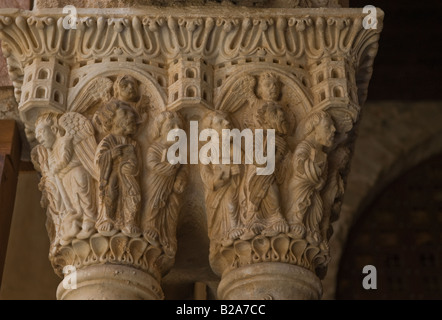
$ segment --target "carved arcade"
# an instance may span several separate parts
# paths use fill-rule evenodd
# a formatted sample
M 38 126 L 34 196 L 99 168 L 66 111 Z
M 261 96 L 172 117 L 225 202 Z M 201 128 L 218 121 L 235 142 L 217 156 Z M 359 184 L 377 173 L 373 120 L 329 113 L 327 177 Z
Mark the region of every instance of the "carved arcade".
M 301 267 L 323 277 L 330 257 L 328 242 L 331 234 L 331 223 L 338 218 L 360 105 L 364 103 L 380 30 L 364 30 L 362 10 L 351 9 L 311 11 L 307 9 L 265 10 L 256 9 L 244 18 L 245 7 L 234 13 L 223 7 L 214 13 L 206 8 L 191 14 L 176 8 L 152 9 L 148 16 L 140 8 L 125 16 L 111 10 L 102 17 L 87 9 L 80 9 L 76 31 L 63 29 L 61 11 L 18 12 L 0 11 L 0 36 L 28 138 L 33 146 L 32 159 L 41 176 L 42 205 L 47 209 L 47 228 L 51 242 L 50 259 L 56 272 L 61 276 L 64 265 L 73 265 L 78 269 L 104 264 L 126 265 L 147 272 L 159 283 L 154 285 L 157 298 L 162 298 L 159 282 L 173 265 L 177 248 L 176 230 L 188 187 L 203 189 L 210 250 L 209 260 L 213 271 L 223 279 L 234 269 L 266 263 L 281 263 Z M 221 135 L 222 129 L 275 129 L 275 171 L 268 175 L 256 175 L 256 169 L 262 167 L 257 158 L 250 164 L 201 164 L 195 167 L 167 162 L 167 150 L 174 143 L 167 140 L 168 131 L 179 128 L 187 131 L 191 120 L 199 122 L 200 129 L 211 128 Z M 199 186 L 189 185 L 189 171 L 197 169 L 202 182 Z M 302 6 L 311 7 L 314 1 L 306 1 Z M 264 135 L 262 144 L 266 145 L 268 137 Z

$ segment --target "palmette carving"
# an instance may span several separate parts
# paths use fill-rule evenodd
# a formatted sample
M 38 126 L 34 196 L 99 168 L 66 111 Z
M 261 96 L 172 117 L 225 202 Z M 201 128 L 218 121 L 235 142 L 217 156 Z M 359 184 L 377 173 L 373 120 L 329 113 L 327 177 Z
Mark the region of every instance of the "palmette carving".
M 77 239 L 67 246 L 60 247 L 51 259 L 52 264 L 57 274 L 62 277 L 63 271 L 63 267 L 67 265 L 72 265 L 79 269 L 96 264 L 108 263 L 128 265 L 141 269 L 152 274 L 155 278 L 160 279 L 161 275 L 168 269 L 171 264 L 165 256 L 160 248 L 152 246 L 142 238 L 132 238 L 120 233 L 109 237 L 99 234 L 95 234 L 88 239 L 82 240 Z
M 81 75 L 87 74 L 96 61 L 102 62 L 109 61 L 110 65 L 121 63 L 127 58 L 144 57 L 133 62 L 141 68 L 145 67 L 145 61 L 154 61 L 158 66 L 163 59 L 172 60 L 183 54 L 201 56 L 218 64 L 234 59 L 240 61 L 246 57 L 255 56 L 271 61 L 274 56 L 284 65 L 285 60 L 292 65 L 300 61 L 305 64 L 305 59 L 316 60 L 331 55 L 344 56 L 360 67 L 358 72 L 359 102 L 364 103 L 366 96 L 368 83 L 382 25 L 382 11 L 378 10 L 378 29 L 365 30 L 361 24 L 366 15 L 361 11 L 342 9 L 342 13 L 330 10 L 309 12 L 286 9 L 275 18 L 271 12 L 248 16 L 242 8 L 236 8 L 235 12 L 216 12 L 202 8 L 199 18 L 189 17 L 185 11 L 180 18 L 163 13 L 164 9 L 152 8 L 151 16 L 139 15 L 139 11 L 134 11 L 130 18 L 115 11 L 109 13 L 110 17 L 104 17 L 88 10 L 77 21 L 77 29 L 68 31 L 62 26 L 65 15 L 42 10 L 39 17 L 29 12 L 8 12 L 0 17 L 0 36 L 2 40 L 3 51 L 8 60 L 10 76 L 14 83 L 16 98 L 23 105 L 26 101 L 26 94 L 22 88 L 26 83 L 25 67 L 33 57 L 44 55 L 60 58 L 65 63 L 74 65 L 73 69 Z M 26 126 L 33 132 L 32 119 L 26 119 Z M 65 42 L 64 37 L 71 39 Z
M 107 263 L 127 265 L 146 271 L 158 280 L 173 266 L 177 245 L 176 231 L 181 203 L 197 199 L 182 199 L 184 191 L 193 197 L 204 191 L 210 243 L 210 264 L 218 275 L 249 264 L 276 262 L 297 265 L 315 272 L 326 267 L 329 257 L 330 223 L 336 220 L 342 198 L 353 129 L 365 98 L 382 23 L 381 10 L 377 30 L 365 30 L 361 24 L 366 15 L 359 10 L 257 9 L 221 6 L 216 11 L 206 7 L 192 14 L 181 8 L 130 8 L 125 12 L 109 9 L 105 16 L 97 10 L 81 9 L 75 30 L 64 29 L 62 13 L 43 9 L 36 13 L 3 11 L 0 17 L 0 36 L 27 135 L 31 142 L 35 131 L 40 144 L 33 150 L 33 159 L 41 174 L 42 205 L 47 207 L 47 227 L 51 242 L 51 262 L 60 276 L 64 265 L 72 264 L 78 268 Z M 188 165 L 172 164 L 167 161 L 167 133 L 172 128 L 184 128 L 177 111 L 188 119 L 199 119 L 209 111 L 205 121 L 218 131 L 226 128 L 275 129 L 275 171 L 268 175 L 257 176 L 258 164 L 219 164 L 202 165 L 197 168 L 203 184 L 192 174 L 187 178 Z M 286 7 L 334 7 L 337 1 L 291 1 L 283 1 Z M 279 8 L 283 0 L 241 2 Z M 48 111 L 53 111 L 45 126 L 36 121 L 37 116 Z M 266 132 L 262 142 L 265 150 L 269 142 Z M 88 121 L 95 112 L 94 127 Z M 152 128 L 154 135 L 145 134 Z

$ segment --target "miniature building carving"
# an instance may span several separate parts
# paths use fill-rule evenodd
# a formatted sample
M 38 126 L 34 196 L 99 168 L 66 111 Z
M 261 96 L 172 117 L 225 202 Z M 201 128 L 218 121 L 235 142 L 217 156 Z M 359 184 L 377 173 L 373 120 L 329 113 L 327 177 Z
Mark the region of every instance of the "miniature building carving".
M 102 1 L 100 8 L 93 8 L 95 1 L 82 1 L 75 29 L 64 29 L 63 24 L 62 1 L 38 0 L 34 11 L 0 11 L 0 38 L 6 50 L 21 115 L 31 145 L 34 165 L 41 174 L 42 203 L 47 211 L 47 228 L 51 243 L 49 257 L 56 273 L 61 276 L 65 267 L 75 266 L 80 286 L 74 291 L 58 286 L 58 299 L 165 299 L 161 281 L 175 265 L 180 242 L 194 243 L 198 235 L 211 249 L 204 261 L 211 267 L 210 276 L 193 271 L 195 277 L 218 277 L 217 299 L 320 299 L 322 292 L 320 279 L 325 274 L 330 258 L 329 237 L 331 224 L 338 216 L 361 106 L 365 101 L 384 13 L 378 11 L 379 29 L 364 29 L 362 10 L 339 8 L 337 1 L 233 1 L 229 4 L 210 1 L 196 1 L 191 8 L 169 5 L 184 1 L 119 1 L 124 8 L 112 8 L 114 1 Z M 258 162 L 235 164 L 213 163 L 206 167 L 169 162 L 167 154 L 174 142 L 167 137 L 172 130 L 188 133 L 191 119 L 208 126 L 218 133 L 225 129 L 252 130 L 254 139 L 258 139 L 258 129 L 275 131 L 275 169 L 267 175 L 257 175 Z M 202 227 L 179 238 L 178 231 L 187 220 Z M 197 245 L 194 249 L 202 258 L 207 252 Z M 271 145 L 271 135 L 265 135 L 260 140 Z

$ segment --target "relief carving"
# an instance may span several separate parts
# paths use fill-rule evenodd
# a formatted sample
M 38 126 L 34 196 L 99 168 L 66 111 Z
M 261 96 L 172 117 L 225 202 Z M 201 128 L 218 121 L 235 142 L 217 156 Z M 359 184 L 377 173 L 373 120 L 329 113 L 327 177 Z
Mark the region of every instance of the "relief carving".
M 314 271 L 327 265 L 329 257 L 328 239 L 330 232 L 330 224 L 336 217 L 343 190 L 343 176 L 348 160 L 346 146 L 333 150 L 336 130 L 332 117 L 325 111 L 313 111 L 304 116 L 299 112 L 298 127 L 289 127 L 288 114 L 291 105 L 281 105 L 282 99 L 281 81 L 275 73 L 263 72 L 258 77 L 244 76 L 229 92 L 223 103 L 225 109 L 235 112 L 249 102 L 248 110 L 245 117 L 249 114 L 253 115 L 252 121 L 245 120 L 245 125 L 251 128 L 275 129 L 275 169 L 273 174 L 260 176 L 256 174 L 256 164 L 244 164 L 244 173 L 240 175 L 241 182 L 239 190 L 240 222 L 245 232 L 238 238 L 232 238 L 225 242 L 212 243 L 210 258 L 212 267 L 216 273 L 222 274 L 228 270 L 255 263 L 266 262 L 282 262 L 299 265 Z M 206 197 L 206 207 L 210 208 L 210 202 L 215 203 L 213 199 Z M 333 162 L 328 170 L 329 161 Z M 333 156 L 328 159 L 329 152 Z M 213 228 L 209 226 L 209 234 Z M 220 210 L 215 213 L 221 215 Z
M 240 222 L 239 191 L 241 180 L 241 166 L 233 163 L 233 145 L 231 140 L 230 145 L 230 155 L 229 164 L 224 164 L 220 154 L 219 164 L 200 165 L 200 173 L 205 189 L 205 198 L 209 237 L 213 243 L 223 243 L 223 245 L 231 245 L 233 241 L 243 235 L 244 231 Z M 227 114 L 221 111 L 213 111 L 206 115 L 203 121 L 203 127 L 213 129 L 218 132 L 219 137 L 222 137 L 222 129 L 232 129 L 232 124 Z
M 321 195 L 324 203 L 323 208 L 323 217 L 321 225 L 321 234 L 324 246 L 324 250 L 328 250 L 328 241 L 332 235 L 333 229 L 331 223 L 338 220 L 345 189 L 345 184 L 344 180 L 348 173 L 351 151 L 346 147 L 341 146 L 331 152 L 328 158 L 328 178 L 324 188 L 321 192 Z
M 284 175 L 283 168 L 280 164 L 284 159 L 289 150 L 285 138 L 289 128 L 285 111 L 277 102 L 281 93 L 280 82 L 276 75 L 269 73 L 265 73 L 260 76 L 258 84 L 258 94 L 261 99 L 256 99 L 252 106 L 252 110 L 254 110 L 254 120 L 253 127 L 257 129 L 274 129 L 276 134 L 275 137 L 275 161 L 276 167 L 274 173 L 267 175 L 257 175 L 257 164 L 245 165 L 245 173 L 241 195 L 241 216 L 247 232 L 243 235 L 242 239 L 250 239 L 259 234 L 271 236 L 288 232 L 288 225 L 281 211 L 279 186 L 282 182 Z M 270 142 L 264 136 L 263 146 Z
M 314 245 L 319 245 L 322 241 L 321 231 L 319 226 L 323 217 L 323 201 L 320 192 L 324 188 L 327 177 L 327 155 L 322 148 L 333 146 L 334 134 L 336 130 L 330 117 L 327 113 L 322 111 L 311 114 L 305 120 L 303 128 L 305 138 L 297 146 L 292 158 L 292 163 L 293 175 L 290 180 L 289 185 L 289 192 L 293 195 L 287 207 L 287 216 L 290 226 L 290 231 L 289 235 L 295 239 L 300 239 L 306 237 L 307 241 Z
M 43 177 L 40 186 L 44 191 L 42 200 L 47 207 L 53 222 L 55 231 L 54 241 L 63 245 L 69 244 L 72 239 L 76 237 L 80 239 L 88 238 L 93 232 L 96 218 L 95 195 L 95 183 L 93 179 L 95 171 L 92 155 L 96 146 L 93 127 L 89 120 L 77 113 L 67 113 L 63 115 L 48 113 L 39 117 L 36 124 L 36 136 L 39 143 L 33 151 L 33 160 Z
M 114 98 L 118 100 L 122 101 L 132 106 L 134 110 L 138 112 L 138 113 L 141 118 L 139 123 L 144 123 L 147 119 L 148 113 L 150 105 L 150 98 L 147 96 L 148 92 L 146 88 L 145 89 L 143 85 L 139 85 L 137 80 L 131 76 L 127 75 L 120 75 L 114 83 Z
M 168 256 L 173 257 L 176 251 L 177 246 L 176 239 L 176 230 L 179 210 L 181 204 L 180 197 L 186 187 L 187 179 L 187 168 L 178 163 L 172 165 L 167 159 L 167 152 L 169 148 L 175 141 L 167 141 L 168 133 L 173 129 L 179 129 L 183 127 L 183 122 L 178 113 L 170 111 L 166 111 L 161 113 L 155 118 L 152 130 L 154 142 L 148 149 L 146 159 L 146 165 L 148 169 L 147 182 L 147 196 L 146 205 L 143 215 L 143 229 L 144 237 L 148 242 L 154 246 L 161 246 Z
M 129 237 L 138 237 L 141 233 L 139 225 L 139 213 L 141 202 L 141 193 L 138 181 L 138 175 L 140 170 L 138 145 L 132 136 L 136 134 L 139 120 L 137 112 L 125 102 L 118 100 L 112 100 L 97 110 L 93 120 L 105 135 L 99 144 L 96 152 L 95 159 L 99 174 L 99 211 L 96 226 L 98 232 L 106 236 L 112 236 L 120 230 Z

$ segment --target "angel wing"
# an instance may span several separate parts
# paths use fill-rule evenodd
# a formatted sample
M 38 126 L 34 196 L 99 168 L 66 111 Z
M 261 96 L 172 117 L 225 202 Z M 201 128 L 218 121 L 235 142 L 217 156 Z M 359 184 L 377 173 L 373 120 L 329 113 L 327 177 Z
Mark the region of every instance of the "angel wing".
M 235 112 L 241 108 L 247 102 L 251 103 L 255 103 L 258 99 L 255 94 L 254 90 L 256 86 L 256 78 L 250 75 L 246 75 L 235 82 L 224 96 L 220 103 L 216 109 L 228 112 L 230 113 Z
M 93 105 L 100 101 L 106 102 L 111 99 L 111 90 L 113 86 L 113 82 L 109 78 L 103 77 L 98 77 L 92 81 L 80 92 L 72 103 L 70 109 L 72 111 L 79 112 L 83 112 Z
M 67 136 L 72 136 L 73 142 L 74 150 L 84 167 L 94 179 L 98 180 L 98 171 L 94 162 L 95 152 L 97 148 L 97 144 L 95 138 L 94 128 L 91 122 L 85 117 L 79 113 L 75 112 L 67 112 L 59 120 L 59 124 L 65 131 Z

